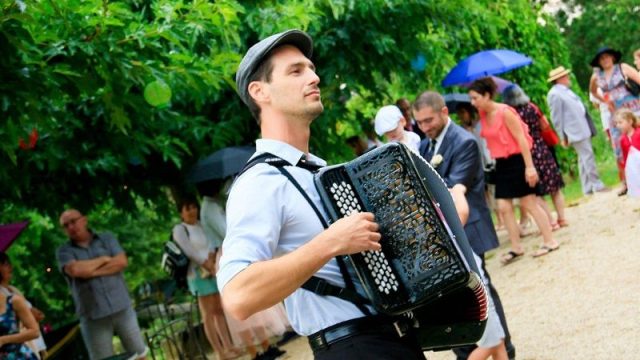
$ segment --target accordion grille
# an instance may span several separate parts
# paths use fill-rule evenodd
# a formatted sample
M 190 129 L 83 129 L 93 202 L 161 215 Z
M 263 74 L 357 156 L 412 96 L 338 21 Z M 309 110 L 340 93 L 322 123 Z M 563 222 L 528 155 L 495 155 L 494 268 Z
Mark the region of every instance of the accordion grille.
M 411 153 L 401 146 L 386 146 L 383 151 L 372 151 L 348 163 L 323 169 L 316 180 L 323 201 L 334 221 L 355 212 L 367 211 L 374 213 L 376 222 L 380 225 L 382 251 L 370 251 L 352 255 L 351 260 L 369 295 L 380 310 L 389 313 L 405 311 L 440 296 L 445 292 L 466 282 L 468 278 L 468 271 L 453 243 L 453 237 L 437 204 L 433 199 L 414 164 Z

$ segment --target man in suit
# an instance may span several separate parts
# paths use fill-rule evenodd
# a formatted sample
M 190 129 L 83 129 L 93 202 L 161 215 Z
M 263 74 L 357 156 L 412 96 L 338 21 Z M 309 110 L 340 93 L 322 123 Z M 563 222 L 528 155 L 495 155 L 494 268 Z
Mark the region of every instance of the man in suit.
M 590 124 L 585 108 L 580 98 L 569 88 L 570 84 L 569 75 L 571 71 L 561 66 L 552 70 L 549 74 L 548 83 L 552 81 L 553 85 L 547 95 L 547 101 L 550 109 L 552 121 L 557 132 L 561 139 L 561 144 L 565 147 L 570 144 L 577 152 L 582 190 L 585 195 L 609 190 L 601 181 L 598 174 L 590 138 L 595 135 L 595 131 Z
M 444 180 L 449 188 L 457 184 L 462 184 L 467 188 L 466 197 L 469 207 L 469 217 L 464 228 L 470 244 L 474 251 L 482 260 L 482 267 L 489 282 L 489 290 L 494 301 L 496 309 L 505 333 L 505 343 L 510 359 L 515 358 L 515 349 L 511 342 L 504 313 L 500 299 L 496 290 L 491 283 L 490 278 L 485 266 L 484 253 L 499 246 L 489 209 L 484 196 L 484 173 L 479 145 L 473 134 L 451 121 L 444 98 L 436 92 L 427 91 L 418 96 L 413 105 L 413 112 L 416 123 L 426 136 L 419 146 L 419 153 L 431 164 Z M 466 359 L 475 346 L 454 349 L 458 359 Z

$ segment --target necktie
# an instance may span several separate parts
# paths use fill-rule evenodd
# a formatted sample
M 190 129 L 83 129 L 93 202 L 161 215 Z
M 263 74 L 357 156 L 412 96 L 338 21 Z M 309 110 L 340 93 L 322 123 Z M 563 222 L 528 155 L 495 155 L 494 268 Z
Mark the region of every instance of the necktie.
M 431 159 L 435 154 L 435 152 L 437 141 L 436 139 L 432 139 L 430 144 L 429 157 L 429 162 Z

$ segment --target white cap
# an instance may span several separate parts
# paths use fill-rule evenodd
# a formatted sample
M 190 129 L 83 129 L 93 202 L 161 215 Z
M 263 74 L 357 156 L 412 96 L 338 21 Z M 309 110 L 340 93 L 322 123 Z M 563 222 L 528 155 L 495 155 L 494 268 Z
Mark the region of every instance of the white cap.
M 400 120 L 403 116 L 400 110 L 397 106 L 393 105 L 388 105 L 379 109 L 375 117 L 375 131 L 380 137 L 384 134 L 397 128 L 398 124 Z

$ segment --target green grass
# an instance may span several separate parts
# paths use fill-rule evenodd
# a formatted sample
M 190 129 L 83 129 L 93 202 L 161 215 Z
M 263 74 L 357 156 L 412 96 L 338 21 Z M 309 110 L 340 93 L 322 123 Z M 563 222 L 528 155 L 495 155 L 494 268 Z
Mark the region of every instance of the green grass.
M 606 186 L 615 188 L 620 186 L 620 182 L 616 164 L 612 157 L 601 162 L 597 163 L 598 172 L 601 179 L 605 184 Z M 565 184 L 565 188 L 562 190 L 565 197 L 565 203 L 568 205 L 575 202 L 584 196 L 582 192 L 579 176 L 574 178 L 565 175 L 564 177 Z

